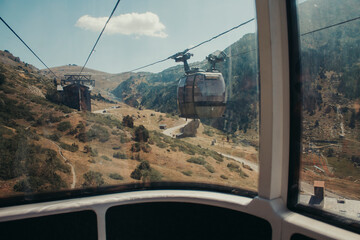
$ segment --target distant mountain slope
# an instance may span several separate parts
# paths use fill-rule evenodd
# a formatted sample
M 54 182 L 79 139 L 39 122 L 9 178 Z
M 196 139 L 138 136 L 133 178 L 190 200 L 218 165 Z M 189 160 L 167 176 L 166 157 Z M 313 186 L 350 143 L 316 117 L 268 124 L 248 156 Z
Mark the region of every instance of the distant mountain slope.
M 128 72 L 124 73 L 116 74 L 112 74 L 87 68 L 85 68 L 82 73 L 82 74 L 86 75 L 90 75 L 95 81 L 95 88 L 93 89 L 93 93 L 99 93 L 104 96 L 109 97 L 113 97 L 108 93 L 112 90 L 122 82 L 132 76 L 137 74 Z M 74 65 L 69 64 L 69 65 L 62 66 L 51 68 L 51 69 L 58 77 L 58 81 L 66 75 L 76 74 L 80 73 L 82 67 Z M 46 69 L 43 70 L 41 70 L 42 73 L 51 78 L 54 76 Z
M 258 113 L 257 64 L 256 39 L 255 34 L 248 34 L 224 50 L 229 58 L 223 63 L 218 63 L 217 67 L 223 74 L 227 87 L 228 102 L 225 117 L 210 121 L 204 119 L 203 121 L 227 132 L 234 132 L 240 129 L 245 131 L 250 127 L 257 129 Z M 141 105 L 147 108 L 154 109 L 162 112 L 178 114 L 177 105 L 177 84 L 180 77 L 184 75 L 184 69 L 182 65 L 178 65 L 167 69 L 157 74 L 145 74 L 131 77 L 120 84 L 111 92 L 116 96 L 122 99 L 126 102 L 136 107 Z M 206 60 L 200 62 L 192 63 L 190 58 L 190 67 L 195 67 L 203 69 L 210 68 Z M 240 102 L 242 107 L 238 108 Z

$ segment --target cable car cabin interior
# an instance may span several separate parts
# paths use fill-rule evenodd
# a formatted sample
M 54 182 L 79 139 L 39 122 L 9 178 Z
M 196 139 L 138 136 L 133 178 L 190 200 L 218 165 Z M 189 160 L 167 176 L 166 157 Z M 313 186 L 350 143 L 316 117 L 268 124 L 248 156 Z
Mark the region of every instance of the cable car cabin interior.
M 322 239 L 360 239 L 360 133 L 359 48 L 360 5 L 358 0 L 341 0 L 173 1 L 118 1 L 64 1 L 41 1 L 29 4 L 25 1 L 1 1 L 0 6 L 1 31 L 0 72 L 0 225 L 1 239 L 281 239 L 285 240 Z M 51 84 L 64 75 L 82 76 L 91 75 L 97 83 L 91 91 L 91 113 L 63 106 L 57 99 L 56 87 Z M 67 63 L 75 60 L 79 65 Z M 184 134 L 180 140 L 176 134 Z

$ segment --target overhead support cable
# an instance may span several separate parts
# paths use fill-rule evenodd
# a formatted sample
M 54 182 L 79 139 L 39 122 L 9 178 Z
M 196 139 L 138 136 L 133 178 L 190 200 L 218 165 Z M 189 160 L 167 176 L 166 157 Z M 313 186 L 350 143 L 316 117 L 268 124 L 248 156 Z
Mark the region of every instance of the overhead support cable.
M 92 49 L 89 54 L 88 58 L 87 58 L 85 63 L 82 68 L 79 74 L 80 75 L 84 69 L 88 62 L 91 56 L 94 51 L 96 46 L 100 39 L 108 23 L 112 17 L 120 1 L 121 0 L 118 0 L 113 9 L 109 17 L 104 26 L 95 43 Z
M 360 19 L 360 15 L 359 17 L 354 18 L 344 21 L 331 25 L 324 27 L 311 31 L 301 34 L 301 36 L 307 35 L 313 33 L 323 30 L 333 27 L 344 24 L 350 22 Z
M 254 18 L 251 19 L 236 26 L 230 29 L 215 36 L 194 46 L 185 50 L 184 53 L 185 53 L 202 45 L 215 39 L 236 29 L 253 21 L 254 20 L 256 19 Z
M 44 63 L 36 53 L 32 50 L 18 34 L 8 25 L 2 17 L 0 17 L 0 19 L 13 33 L 31 52 L 49 71 L 55 76 L 53 77 L 57 77 L 55 73 Z
M 144 66 L 131 70 L 130 72 L 136 71 L 150 66 L 163 62 L 171 58 L 172 57 L 167 57 L 169 58 L 166 58 L 162 60 L 157 61 L 150 64 L 148 64 Z
M 176 56 L 182 55 L 188 52 L 189 51 L 194 49 L 217 38 L 234 30 L 251 22 L 255 20 L 255 18 L 253 18 L 236 26 L 221 33 L 213 37 L 198 44 L 190 48 L 188 48 L 183 51 L 172 55 L 168 57 L 163 59 L 146 65 L 138 68 L 136 68 L 130 71 L 131 72 L 139 70 L 156 64 L 163 62 L 167 60 L 176 58 Z

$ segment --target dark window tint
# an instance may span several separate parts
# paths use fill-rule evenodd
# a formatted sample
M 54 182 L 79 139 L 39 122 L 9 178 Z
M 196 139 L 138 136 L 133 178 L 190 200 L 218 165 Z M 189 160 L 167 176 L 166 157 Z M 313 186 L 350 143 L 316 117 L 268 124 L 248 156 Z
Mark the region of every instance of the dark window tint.
M 149 203 L 145 204 L 139 204 L 111 207 L 106 214 L 107 239 L 207 239 L 263 239 L 261 240 L 271 239 L 272 230 L 270 224 L 263 219 L 243 213 L 227 209 L 197 204 L 177 203 Z
M 314 239 L 301 234 L 294 234 L 293 236 L 292 234 L 291 240 L 316 240 Z
M 85 239 L 89 240 L 93 239 L 97 239 L 97 220 L 95 212 L 91 211 L 80 211 L 82 212 L 77 212 L 62 214 L 26 219 L 4 222 L 0 222 L 0 239 L 35 239 L 39 240 L 42 239 L 46 240 L 55 239 L 64 239 L 68 240 L 75 239 Z

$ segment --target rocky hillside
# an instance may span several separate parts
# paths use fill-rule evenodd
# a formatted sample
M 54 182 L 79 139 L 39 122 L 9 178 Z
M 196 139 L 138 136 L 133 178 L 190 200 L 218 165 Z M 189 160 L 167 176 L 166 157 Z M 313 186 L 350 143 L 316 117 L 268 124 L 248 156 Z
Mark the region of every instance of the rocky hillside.
M 257 158 L 256 150 L 252 147 L 235 146 L 231 139 L 220 148 L 217 144 L 209 145 L 213 139 L 222 140 L 225 136 L 208 129 L 207 132 L 211 137 L 200 132 L 201 141 L 192 142 L 173 138 L 163 134 L 158 125 L 165 124 L 170 127 L 183 123 L 183 119 L 149 110 L 139 110 L 122 103 L 113 104 L 102 101 L 98 93 L 94 105 L 97 113 L 80 112 L 52 102 L 54 90 L 53 79 L 43 75 L 40 71 L 7 52 L 0 51 L 0 193 L 2 197 L 34 192 L 44 192 L 111 185 L 164 181 L 169 182 L 195 182 L 233 186 L 256 191 L 258 174 L 254 170 L 233 160 L 222 156 L 217 151 L 226 149 L 226 153 L 232 152 L 236 156 L 248 157 L 249 161 L 255 162 Z

